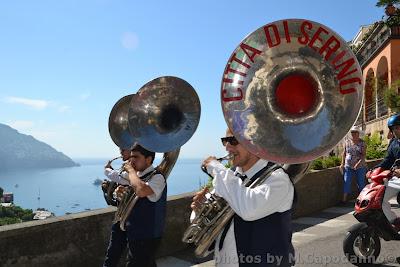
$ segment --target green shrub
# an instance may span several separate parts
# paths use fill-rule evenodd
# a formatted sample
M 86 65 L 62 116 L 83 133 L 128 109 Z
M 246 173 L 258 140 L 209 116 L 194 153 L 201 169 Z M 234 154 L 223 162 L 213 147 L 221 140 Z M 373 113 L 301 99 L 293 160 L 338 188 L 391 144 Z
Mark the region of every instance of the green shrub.
M 24 209 L 18 206 L 14 206 L 6 207 L 0 206 L 0 225 L 10 224 L 33 220 L 34 215 L 31 209 Z
M 324 168 L 330 168 L 335 167 L 340 165 L 341 161 L 341 159 L 339 157 L 335 156 L 332 156 L 328 157 L 323 160 L 323 164 Z
M 22 222 L 22 220 L 18 218 L 4 217 L 5 218 L 0 218 L 0 226 L 9 224 L 13 224 Z
M 337 156 L 330 156 L 328 157 L 321 157 L 313 161 L 311 168 L 311 169 L 318 170 L 335 167 L 340 165 L 341 161 L 341 159 Z
M 398 91 L 400 87 L 400 80 L 395 80 L 390 87 L 385 89 L 383 94 L 384 100 L 385 105 L 390 108 L 392 112 L 400 112 L 400 96 Z
M 323 164 L 323 159 L 321 158 L 317 158 L 319 159 L 314 160 L 312 164 L 311 169 L 317 170 L 321 170 L 324 169 Z
M 379 159 L 384 157 L 386 153 L 387 147 L 387 146 L 382 140 L 380 136 L 377 132 L 376 132 L 369 136 L 365 136 L 364 139 L 367 148 L 366 151 L 366 159 L 370 160 L 371 159 Z

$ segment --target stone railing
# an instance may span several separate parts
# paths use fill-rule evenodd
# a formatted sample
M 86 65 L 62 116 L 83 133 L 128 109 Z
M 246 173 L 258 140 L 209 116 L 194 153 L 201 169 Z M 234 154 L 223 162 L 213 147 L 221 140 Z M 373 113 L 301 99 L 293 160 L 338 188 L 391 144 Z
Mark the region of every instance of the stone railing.
M 108 242 L 112 220 L 115 211 L 114 207 L 56 217 L 41 221 L 34 221 L 11 225 L 0 226 L 0 266 L 93 266 L 101 266 Z M 313 171 L 304 176 L 296 186 L 298 197 L 298 203 L 294 217 L 304 216 L 335 205 L 340 199 L 343 185 L 342 177 L 337 167 L 320 171 Z M 188 245 L 181 242 L 182 235 L 189 223 L 190 207 L 189 207 L 193 193 L 189 193 L 168 198 L 166 230 L 157 256 L 170 255 L 188 247 Z M 372 161 L 371 165 L 376 164 Z

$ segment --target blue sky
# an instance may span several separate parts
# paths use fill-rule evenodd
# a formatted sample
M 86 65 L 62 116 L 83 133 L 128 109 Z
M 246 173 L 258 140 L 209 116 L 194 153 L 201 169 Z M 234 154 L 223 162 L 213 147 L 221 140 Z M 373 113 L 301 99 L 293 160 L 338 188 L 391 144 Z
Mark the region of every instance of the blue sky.
M 65 1 L 0 1 L 0 122 L 11 126 L 24 134 L 29 134 L 74 158 L 85 157 L 113 157 L 118 151 L 108 134 L 108 116 L 115 102 L 125 95 L 134 93 L 148 81 L 160 76 L 168 75 L 177 76 L 189 82 L 196 90 L 200 98 L 202 109 L 200 124 L 192 139 L 182 147 L 181 157 L 201 158 L 210 154 L 220 156 L 224 153 L 218 138 L 225 133 L 226 125 L 222 113 L 219 94 L 222 73 L 231 53 L 247 35 L 266 24 L 280 19 L 293 18 L 309 19 L 325 25 L 334 30 L 346 40 L 351 40 L 361 26 L 380 20 L 384 9 L 375 7 L 376 1 L 364 0 L 309 1 L 225 0 L 133 1 L 111 0 Z

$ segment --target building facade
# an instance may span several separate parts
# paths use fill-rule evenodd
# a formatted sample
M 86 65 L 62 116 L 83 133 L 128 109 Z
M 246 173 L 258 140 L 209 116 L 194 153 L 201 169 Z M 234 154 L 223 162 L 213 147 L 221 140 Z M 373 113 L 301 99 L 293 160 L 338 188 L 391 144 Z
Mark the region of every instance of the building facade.
M 384 101 L 384 92 L 389 88 L 392 83 L 400 78 L 400 26 L 389 26 L 382 21 L 367 26 L 363 26 L 352 41 L 353 48 L 358 59 L 363 73 L 364 86 L 364 100 L 362 110 L 357 121 L 356 125 L 361 126 L 366 134 L 372 134 L 377 131 L 384 139 L 388 133 L 387 125 L 387 120 L 393 112 L 386 105 Z

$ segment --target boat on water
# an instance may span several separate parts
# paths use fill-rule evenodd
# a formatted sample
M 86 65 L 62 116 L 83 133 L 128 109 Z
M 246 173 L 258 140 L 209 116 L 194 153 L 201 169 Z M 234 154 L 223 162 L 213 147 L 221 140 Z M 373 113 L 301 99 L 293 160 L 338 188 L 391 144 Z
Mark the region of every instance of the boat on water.
M 48 218 L 56 216 L 55 215 L 55 214 L 51 212 L 41 208 L 39 208 L 33 212 L 35 214 L 33 218 L 35 220 L 43 220 Z

